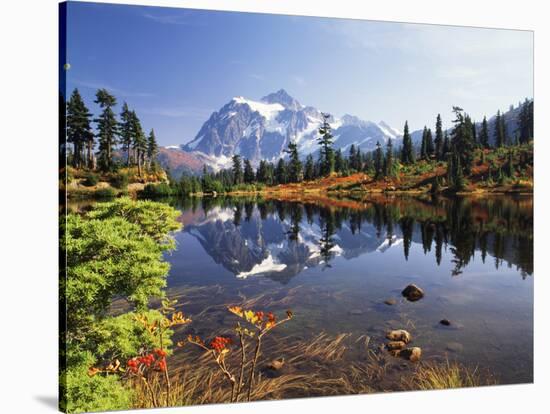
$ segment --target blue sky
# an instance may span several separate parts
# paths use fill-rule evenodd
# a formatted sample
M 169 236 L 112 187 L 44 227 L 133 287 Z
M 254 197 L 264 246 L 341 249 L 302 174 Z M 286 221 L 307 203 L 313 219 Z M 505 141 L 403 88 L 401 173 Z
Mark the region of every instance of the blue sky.
M 302 103 L 339 116 L 348 113 L 372 121 L 382 120 L 400 129 L 407 118 L 412 131 L 433 124 L 437 113 L 441 113 L 446 126 L 450 125 L 452 105 L 462 106 L 477 121 L 533 95 L 533 32 L 304 17 L 192 10 L 186 9 L 70 2 L 68 7 L 67 52 L 71 67 L 67 74 L 67 91 L 78 88 L 92 111 L 98 112 L 93 100 L 96 88 L 107 87 L 119 100 L 119 109 L 124 100 L 137 112 L 146 130 L 154 128 L 161 145 L 181 144 L 192 140 L 207 117 L 237 95 L 256 99 L 282 88 Z

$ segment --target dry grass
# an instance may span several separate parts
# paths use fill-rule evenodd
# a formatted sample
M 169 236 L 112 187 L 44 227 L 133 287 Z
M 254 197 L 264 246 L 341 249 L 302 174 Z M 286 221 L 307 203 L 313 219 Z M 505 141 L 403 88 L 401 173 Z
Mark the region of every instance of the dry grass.
M 404 380 L 404 388 L 412 390 L 430 390 L 447 389 L 469 387 L 476 387 L 486 385 L 496 385 L 496 382 L 493 377 L 488 374 L 482 375 L 477 368 L 473 370 L 455 362 L 449 362 L 448 360 L 442 364 L 436 364 L 432 362 L 420 364 L 411 377 Z

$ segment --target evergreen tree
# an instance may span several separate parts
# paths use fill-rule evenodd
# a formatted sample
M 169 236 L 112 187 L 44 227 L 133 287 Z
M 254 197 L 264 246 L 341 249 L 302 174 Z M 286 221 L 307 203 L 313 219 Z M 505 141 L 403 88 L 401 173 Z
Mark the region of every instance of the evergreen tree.
M 284 151 L 289 154 L 288 173 L 288 181 L 296 183 L 302 181 L 303 175 L 303 169 L 302 164 L 299 157 L 297 144 L 294 142 L 288 142 L 288 148 Z
M 503 146 L 505 142 L 505 134 L 503 126 L 502 117 L 499 109 L 497 113 L 495 120 L 495 145 L 497 148 Z
M 120 123 L 119 127 L 120 141 L 122 145 L 122 149 L 126 154 L 127 159 L 126 164 L 128 168 L 131 163 L 132 159 L 131 155 L 132 149 L 133 134 L 132 133 L 133 123 L 132 113 L 129 108 L 126 102 L 124 102 L 120 116 Z
M 66 118 L 67 126 L 67 141 L 73 145 L 73 167 L 80 168 L 86 165 L 90 167 L 92 163 L 90 158 L 93 145 L 93 134 L 91 131 L 90 122 L 91 114 L 85 104 L 78 90 L 74 89 L 67 105 L 67 114 Z M 88 150 L 88 154 L 85 158 L 84 153 L 85 148 Z
M 158 153 L 158 146 L 155 134 L 153 129 L 151 129 L 147 141 L 147 155 L 148 163 L 150 168 L 156 165 L 156 161 Z
M 473 162 L 475 145 L 474 144 L 472 134 L 472 125 L 471 118 L 463 113 L 463 109 L 458 107 L 453 107 L 453 113 L 455 114 L 454 127 L 452 132 L 451 149 L 454 156 L 458 157 L 458 162 L 454 163 L 460 165 L 461 170 L 461 174 L 470 174 L 471 169 Z
M 250 162 L 250 160 L 246 159 L 244 161 L 244 171 L 243 178 L 245 183 L 250 184 L 254 182 L 255 178 L 255 176 L 254 171 Z
M 287 181 L 287 169 L 284 161 L 281 157 L 278 162 L 275 171 L 275 179 L 278 185 L 279 184 L 285 184 Z
M 445 131 L 444 135 L 443 146 L 443 151 L 442 156 L 443 158 L 447 157 L 447 154 L 451 151 L 451 147 L 450 140 L 446 131 Z
M 427 159 L 427 128 L 428 127 L 424 126 L 421 143 L 420 156 L 423 159 Z
M 384 176 L 390 176 L 390 177 L 394 175 L 393 154 L 393 146 L 391 138 L 388 141 L 386 149 L 386 155 L 384 163 Z
M 426 152 L 427 158 L 430 158 L 434 155 L 435 151 L 434 143 L 431 129 L 429 127 L 426 134 Z
M 477 131 L 475 121 L 472 121 L 472 139 L 475 146 L 478 146 L 479 143 L 478 142 Z
M 242 183 L 243 181 L 243 173 L 241 161 L 241 157 L 239 155 L 235 154 L 232 158 L 232 169 L 233 181 L 233 185 L 237 185 Z
M 341 149 L 338 149 L 335 153 L 335 166 L 334 168 L 337 173 L 343 173 L 345 169 L 345 164 L 344 157 L 343 157 Z
M 382 175 L 383 174 L 383 170 L 384 158 L 381 146 L 379 142 L 377 142 L 376 147 L 374 161 L 375 179 L 379 179 Z
M 115 114 L 112 109 L 116 104 L 116 99 L 105 89 L 99 89 L 96 94 L 95 103 L 99 105 L 102 110 L 101 116 L 93 121 L 97 123 L 97 135 L 99 144 L 98 159 L 98 164 L 101 170 L 106 171 L 110 171 L 112 167 L 112 150 L 117 143 L 118 125 Z
M 257 181 L 265 184 L 270 185 L 272 184 L 272 178 L 270 174 L 268 163 L 267 161 L 263 160 L 261 160 L 259 165 L 256 177 Z
M 409 133 L 408 121 L 405 122 L 403 137 L 403 144 L 401 154 L 401 162 L 404 164 L 411 164 L 415 162 L 414 151 L 411 137 Z
M 131 111 L 132 127 L 131 129 L 132 133 L 132 149 L 135 155 L 135 161 L 137 165 L 138 169 L 138 174 L 141 178 L 142 172 L 142 168 L 144 164 L 146 152 L 147 152 L 147 139 L 141 125 L 141 123 L 135 111 Z
M 321 154 L 321 174 L 326 176 L 331 174 L 334 169 L 334 151 L 332 147 L 333 140 L 333 136 L 331 132 L 331 127 L 328 121 L 331 115 L 322 112 L 323 122 L 319 130 L 320 137 L 318 138 L 318 142 L 321 147 L 320 156 Z
M 353 170 L 357 171 L 356 166 L 356 149 L 354 144 L 353 143 L 350 147 L 349 156 L 349 160 L 350 168 Z
M 304 176 L 305 180 L 309 181 L 314 179 L 315 177 L 315 167 L 313 157 L 310 153 L 306 158 L 305 169 Z
M 479 136 L 479 144 L 484 148 L 488 148 L 490 147 L 489 140 L 489 132 L 487 120 L 485 116 L 484 116 L 481 127 L 481 130 Z
M 444 141 L 442 126 L 442 122 L 440 114 L 438 114 L 437 117 L 436 121 L 435 140 L 435 155 L 437 160 L 443 160 L 444 158 L 444 153 L 443 149 Z
M 529 140 L 533 138 L 533 101 L 526 100 L 521 106 L 519 118 L 518 128 L 519 138 L 519 142 L 523 144 L 529 142 Z

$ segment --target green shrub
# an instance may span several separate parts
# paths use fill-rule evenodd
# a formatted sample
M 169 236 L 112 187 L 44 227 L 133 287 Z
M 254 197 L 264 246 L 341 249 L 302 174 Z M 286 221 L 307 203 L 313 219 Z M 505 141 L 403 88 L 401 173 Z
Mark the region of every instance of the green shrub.
M 115 174 L 111 179 L 110 181 L 113 186 L 118 189 L 125 189 L 128 187 L 129 181 L 129 177 L 127 174 L 123 173 L 118 173 L 120 174 Z
M 93 173 L 89 173 L 88 175 L 87 173 L 85 180 L 83 181 L 83 185 L 91 187 L 92 186 L 96 186 L 99 181 L 99 177 L 97 174 Z
M 147 184 L 142 191 L 139 192 L 139 197 L 150 198 L 164 197 L 169 196 L 176 195 L 176 191 L 167 183 L 160 183 L 158 184 Z
M 117 195 L 116 194 L 115 190 L 109 187 L 105 187 L 107 188 L 102 188 L 95 190 L 94 195 L 95 198 L 105 198 L 105 199 L 109 198 L 113 198 Z

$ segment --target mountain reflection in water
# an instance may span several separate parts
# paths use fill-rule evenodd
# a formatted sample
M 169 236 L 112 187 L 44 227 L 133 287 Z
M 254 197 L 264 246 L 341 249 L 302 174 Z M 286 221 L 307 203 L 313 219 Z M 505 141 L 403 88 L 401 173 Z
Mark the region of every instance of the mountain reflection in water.
M 517 268 L 523 278 L 533 274 L 533 240 L 532 197 L 512 197 L 496 196 L 475 198 L 448 198 L 428 199 L 379 197 L 365 200 L 332 200 L 326 203 L 315 200 L 289 201 L 224 197 L 182 200 L 182 205 L 184 230 L 198 240 L 209 256 L 239 278 L 261 275 L 285 284 L 305 269 L 317 266 L 329 269 L 337 256 L 349 259 L 375 252 L 384 252 L 390 249 L 401 249 L 404 260 L 408 260 L 412 243 L 420 244 L 425 255 L 433 257 L 433 267 L 440 265 L 443 252 L 452 256 L 453 267 L 450 274 L 459 276 L 477 254 L 483 262 L 492 260 L 496 269 L 506 264 Z

